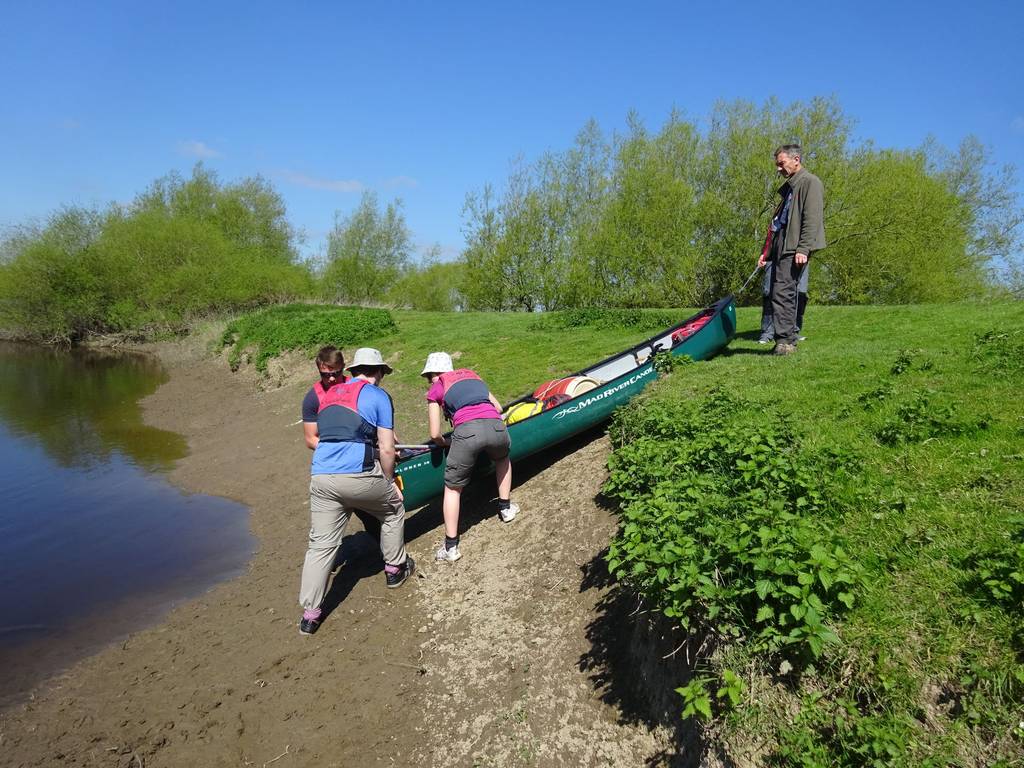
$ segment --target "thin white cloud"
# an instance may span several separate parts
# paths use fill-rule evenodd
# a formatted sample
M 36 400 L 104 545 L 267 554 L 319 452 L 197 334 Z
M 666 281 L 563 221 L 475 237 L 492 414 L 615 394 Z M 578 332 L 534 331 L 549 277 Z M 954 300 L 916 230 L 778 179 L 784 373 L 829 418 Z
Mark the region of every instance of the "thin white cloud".
M 365 188 L 363 183 L 357 180 L 339 180 L 319 178 L 292 171 L 284 170 L 276 174 L 290 183 L 310 189 L 348 193 L 361 191 Z
M 1012 121 L 1011 125 L 1014 131 L 1020 133 L 1024 133 L 1024 116 L 1017 115 Z
M 202 159 L 220 158 L 222 154 L 200 141 L 183 141 L 178 143 L 178 152 L 184 156 L 195 157 Z
M 382 182 L 382 186 L 389 188 L 416 188 L 419 184 L 418 180 L 408 176 L 400 175 L 386 179 Z

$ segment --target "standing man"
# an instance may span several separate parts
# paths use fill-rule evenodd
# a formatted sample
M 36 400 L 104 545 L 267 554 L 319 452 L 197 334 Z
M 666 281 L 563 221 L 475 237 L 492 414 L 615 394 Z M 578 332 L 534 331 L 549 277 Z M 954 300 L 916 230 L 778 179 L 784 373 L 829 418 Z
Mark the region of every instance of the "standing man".
M 437 551 L 435 559 L 439 561 L 455 562 L 461 557 L 458 528 L 462 491 L 470 481 L 479 455 L 484 452 L 494 463 L 498 494 L 498 514 L 501 521 L 508 523 L 515 519 L 520 507 L 510 500 L 512 477 L 510 454 L 510 439 L 505 422 L 500 417 L 501 405 L 478 375 L 470 369 L 453 370 L 451 356 L 443 351 L 429 354 L 421 374 L 430 383 L 427 394 L 430 437 L 435 444 L 450 447 L 446 462 L 442 508 L 445 528 L 445 541 Z M 453 430 L 450 441 L 442 435 L 442 416 L 452 422 Z
M 406 553 L 404 543 L 404 507 L 402 494 L 395 481 L 394 411 L 390 396 L 379 386 L 384 376 L 392 372 L 377 349 L 358 349 L 349 368 L 352 378 L 345 380 L 343 352 L 330 345 L 320 349 L 316 358 L 320 379 L 303 399 L 302 416 L 306 446 L 314 451 L 311 466 L 310 501 L 311 524 L 308 549 L 303 567 L 299 599 L 303 609 L 300 632 L 309 636 L 319 628 L 327 584 L 349 517 L 355 509 L 369 514 L 381 522 L 380 544 L 385 563 L 386 588 L 400 587 L 415 571 L 414 559 Z
M 769 240 L 758 261 L 760 267 L 771 261 L 772 272 L 770 292 L 776 344 L 773 354 L 786 355 L 795 352 L 798 335 L 798 285 L 811 255 L 826 246 L 823 217 L 823 186 L 821 180 L 802 167 L 802 148 L 796 144 L 787 144 L 778 148 L 774 154 L 777 171 L 787 180 L 778 190 L 781 199 L 772 220 Z

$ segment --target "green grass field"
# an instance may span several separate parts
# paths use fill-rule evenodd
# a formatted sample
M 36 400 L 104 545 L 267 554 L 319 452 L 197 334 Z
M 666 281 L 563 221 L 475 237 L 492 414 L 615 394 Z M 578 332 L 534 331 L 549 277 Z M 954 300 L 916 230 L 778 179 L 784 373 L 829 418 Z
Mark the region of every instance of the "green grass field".
M 740 336 L 725 354 L 705 364 L 686 367 L 661 382 L 616 423 L 626 430 L 633 421 L 688 403 L 706 402 L 715 387 L 742 401 L 723 423 L 736 440 L 758 440 L 757 430 L 769 424 L 791 434 L 787 460 L 812 472 L 805 485 L 824 494 L 809 523 L 822 523 L 820 545 L 839 544 L 859 571 L 852 609 L 836 603 L 830 628 L 836 639 L 801 659 L 792 644 L 776 650 L 755 649 L 757 632 L 773 622 L 736 612 L 731 624 L 739 636 L 721 637 L 714 657 L 703 660 L 706 698 L 701 704 L 718 738 L 751 763 L 790 765 L 1017 765 L 1024 755 L 1024 418 L 1024 304 L 990 306 L 812 307 L 804 324 L 808 339 L 791 358 L 772 358 L 755 342 L 756 312 L 744 309 L 739 316 Z M 717 532 L 731 519 L 728 510 L 710 522 L 718 537 L 703 537 L 703 547 L 720 547 L 716 568 L 730 564 L 735 583 L 714 585 L 734 596 L 750 573 L 734 565 L 742 559 Z M 665 543 L 651 532 L 640 538 L 647 559 Z M 713 590 L 701 605 L 690 606 L 692 617 L 704 617 L 718 594 Z M 708 477 L 725 484 L 742 472 L 733 465 Z M 677 579 L 670 575 L 660 586 L 663 608 Z M 766 525 L 790 529 L 796 522 L 780 516 Z M 729 622 L 711 620 L 702 626 L 713 635 Z M 633 471 L 664 456 L 633 459 Z M 665 488 L 650 482 L 645 492 L 652 498 Z M 815 583 L 810 589 L 824 596 L 828 590 Z M 644 581 L 626 574 L 626 584 Z
M 624 589 L 635 588 L 671 616 L 714 639 L 679 701 L 741 765 L 1018 765 L 1024 757 L 1024 404 L 1024 303 L 929 306 L 808 308 L 804 331 L 808 337 L 793 357 L 775 358 L 757 343 L 758 309 L 739 310 L 739 336 L 721 356 L 704 363 L 675 368 L 615 421 L 610 494 L 621 501 L 625 527 L 612 546 L 631 567 L 619 569 Z M 399 437 L 409 443 L 426 435 L 424 386 L 418 374 L 427 353 L 443 348 L 480 373 L 503 402 L 619 350 L 662 327 L 557 327 L 530 314 L 392 312 L 399 331 L 356 343 L 380 348 L 396 370 L 384 383 L 396 399 Z M 750 548 L 778 534 L 778 547 L 801 580 L 790 585 L 799 605 L 787 604 L 785 576 L 772 583 Z M 758 514 L 757 532 L 744 531 L 746 508 Z M 644 446 L 645 430 L 661 434 L 657 449 Z M 768 609 L 777 586 L 783 610 Z M 703 527 L 680 529 L 678 521 L 693 518 Z M 700 500 L 696 511 L 676 491 Z

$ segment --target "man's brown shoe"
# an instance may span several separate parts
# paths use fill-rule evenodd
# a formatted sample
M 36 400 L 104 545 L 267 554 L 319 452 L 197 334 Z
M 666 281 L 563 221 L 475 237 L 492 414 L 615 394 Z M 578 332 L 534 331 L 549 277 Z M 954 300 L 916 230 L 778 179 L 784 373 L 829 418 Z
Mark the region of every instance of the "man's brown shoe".
M 773 355 L 789 355 L 795 353 L 796 349 L 796 344 L 781 343 L 777 343 L 773 350 Z

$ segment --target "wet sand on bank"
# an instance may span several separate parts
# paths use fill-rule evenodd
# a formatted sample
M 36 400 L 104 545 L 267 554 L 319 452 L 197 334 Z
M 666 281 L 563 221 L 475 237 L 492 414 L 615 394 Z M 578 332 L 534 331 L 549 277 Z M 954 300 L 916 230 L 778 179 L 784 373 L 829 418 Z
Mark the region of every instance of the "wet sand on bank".
M 616 698 L 593 651 L 608 586 L 600 577 L 600 555 L 614 529 L 614 518 L 596 503 L 608 450 L 606 438 L 590 435 L 517 471 L 515 496 L 525 513 L 511 525 L 501 526 L 488 505 L 491 488 L 467 491 L 463 560 L 453 566 L 432 563 L 432 552 L 442 536 L 436 503 L 410 517 L 406 535 L 422 575 L 399 590 L 384 590 L 381 563 L 363 534 L 353 534 L 328 598 L 329 613 L 320 632 L 310 638 L 298 635 L 297 589 L 308 524 L 308 453 L 296 420 L 308 380 L 261 392 L 250 375 L 232 373 L 224 361 L 199 352 L 200 344 L 185 342 L 151 346 L 170 371 L 170 380 L 144 402 L 147 423 L 185 435 L 191 451 L 170 476 L 184 490 L 231 498 L 249 507 L 259 548 L 246 573 L 173 610 L 164 621 L 84 660 L 38 689 L 29 702 L 0 712 L 0 745 L 12 765 L 128 766 L 233 765 L 395 765 L 548 765 L 667 764 L 674 762 L 670 731 Z

